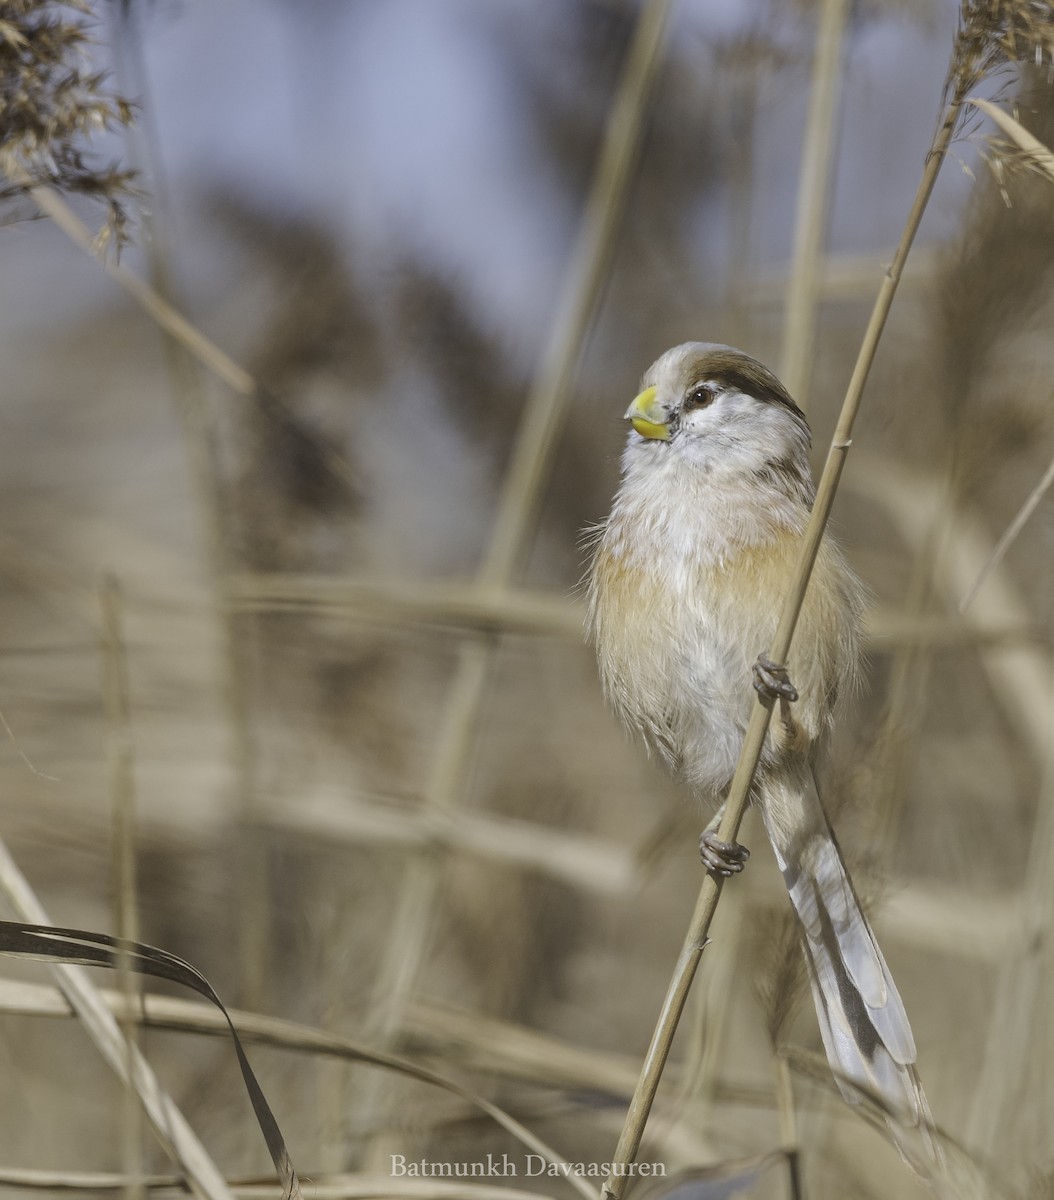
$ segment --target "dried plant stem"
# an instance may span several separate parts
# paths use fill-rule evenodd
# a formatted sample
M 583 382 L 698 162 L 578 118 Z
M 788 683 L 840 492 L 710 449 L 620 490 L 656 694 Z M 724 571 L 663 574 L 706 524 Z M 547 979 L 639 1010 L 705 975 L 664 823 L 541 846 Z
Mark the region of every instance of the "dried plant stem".
M 108 574 L 103 581 L 100 593 L 103 661 L 103 695 L 106 715 L 110 789 L 112 806 L 115 927 L 118 937 L 131 941 L 139 941 L 135 853 L 136 796 L 134 783 L 128 674 L 123 625 L 122 598 L 117 578 Z M 143 1195 L 142 1110 L 132 1089 L 125 1089 L 121 1124 L 122 1156 L 126 1180 L 123 1190 L 126 1200 L 138 1200 Z M 121 991 L 130 1009 L 141 994 L 140 977 L 128 967 L 125 954 L 118 952 L 118 972 Z M 127 1070 L 132 1075 L 132 1051 L 139 1046 L 138 1024 L 122 1019 L 121 1028 L 128 1047 Z
M 1033 642 L 979 647 L 981 665 L 988 676 L 994 697 L 1037 761 L 1042 763 L 1050 743 L 1051 714 L 1049 637 L 1040 636 Z M 894 460 L 861 451 L 853 478 L 853 490 L 884 510 L 904 540 L 918 555 L 931 535 L 932 515 L 945 503 L 945 487 Z M 945 605 L 952 611 L 991 553 L 991 544 L 983 523 L 966 508 L 960 506 L 941 546 L 934 579 Z M 966 624 L 986 625 L 994 619 L 1022 628 L 1030 622 L 1027 605 L 1005 570 L 993 570 L 986 587 L 976 597 Z
M 895 254 L 876 299 L 852 375 L 818 487 L 810 520 L 804 535 L 798 564 L 785 601 L 770 654 L 774 662 L 785 662 L 851 442 L 852 431 L 865 386 L 903 269 L 957 124 L 960 101 L 949 104 L 926 161 L 926 165 Z M 628 1175 L 624 1168 L 635 1160 L 677 1025 L 705 944 L 721 890 L 721 882 L 707 874 L 702 887 L 623 1128 L 603 1194 L 621 1200 Z M 749 798 L 772 712 L 773 700 L 757 695 L 718 834 L 723 841 L 735 841 Z
M 570 396 L 572 380 L 614 255 L 616 235 L 640 142 L 646 105 L 657 70 L 660 50 L 671 0 L 647 0 L 641 10 L 611 111 L 608 126 L 549 339 L 526 404 L 499 500 L 491 540 L 478 574 L 478 583 L 491 589 L 508 585 L 527 557 L 534 522 Z M 407 868 L 385 957 L 374 988 L 373 1027 L 384 1042 L 397 1028 L 424 956 L 443 863 L 435 854 L 418 857 Z M 464 788 L 489 674 L 493 641 L 463 643 L 446 704 L 424 798 L 428 805 L 447 810 L 459 803 Z
M 780 1144 L 786 1160 L 788 1176 L 788 1190 L 791 1200 L 802 1200 L 804 1195 L 801 1177 L 798 1143 L 798 1126 L 790 1067 L 786 1058 L 777 1052 L 773 1061 L 775 1080 L 776 1105 L 779 1118 Z
M 725 304 L 723 308 L 725 323 L 725 338 L 729 344 L 740 346 L 750 343 L 750 298 L 747 290 L 751 269 L 755 134 L 758 104 L 759 72 L 751 67 L 745 73 L 745 82 L 738 86 L 736 100 L 729 114 L 731 128 L 729 173 L 728 184 L 731 206 Z
M 818 300 L 819 264 L 822 256 L 837 127 L 835 118 L 838 110 L 848 0 L 824 0 L 819 18 L 810 97 L 799 181 L 791 269 L 787 290 L 779 373 L 782 382 L 801 407 L 805 407 L 811 372 Z
M 1036 1057 L 1035 1031 L 1042 1026 L 1041 1007 L 1044 995 L 1049 995 L 1050 937 L 1054 922 L 1054 901 L 1050 885 L 1054 863 L 1054 750 L 1049 741 L 1035 824 L 1028 845 L 1020 919 L 1003 945 L 1009 944 L 1009 954 L 1001 957 L 982 1064 L 966 1126 L 966 1143 L 986 1154 L 1014 1157 L 1014 1138 L 1035 1107 L 1020 1102 L 1028 1093 L 1023 1084 Z M 1054 672 L 1050 675 L 1048 695 L 1054 694 Z M 1020 1146 L 1028 1147 L 1027 1137 L 1021 1138 Z
M 491 1119 L 525 1147 L 551 1163 L 561 1164 L 567 1161 L 513 1116 L 475 1091 L 431 1069 L 401 1057 L 377 1051 L 351 1039 L 316 1028 L 260 1014 L 230 1009 L 228 1015 L 244 1041 L 364 1063 L 437 1087 L 460 1098 Z M 115 1013 L 146 1026 L 230 1038 L 230 1028 L 225 1017 L 215 1006 L 202 1002 L 147 993 L 131 1007 L 121 992 L 97 989 L 85 980 L 96 1006 L 111 1023 Z M 70 1014 L 70 994 L 64 984 L 67 974 L 85 979 L 83 969 L 57 965 L 58 989 L 0 978 L 0 1011 L 30 1016 L 68 1018 Z M 582 1179 L 571 1176 L 569 1182 L 589 1200 L 593 1200 L 594 1192 Z M 273 1196 L 275 1187 L 272 1179 L 269 1194 Z
M 310 612 L 366 624 L 402 627 L 408 624 L 459 633 L 512 634 L 572 638 L 580 644 L 584 616 L 581 604 L 563 595 L 512 586 L 496 588 L 448 580 L 407 581 L 307 575 L 292 572 L 276 574 L 239 573 L 227 578 L 224 591 L 226 602 L 234 612 Z M 1028 620 L 958 621 L 943 614 L 928 616 L 909 607 L 904 612 L 876 606 L 865 614 L 864 634 L 872 651 L 888 651 L 892 645 L 923 643 L 946 646 L 1038 640 L 1044 633 Z
M 1054 483 L 1054 460 L 1053 458 L 1040 481 L 1032 490 L 1022 506 L 1000 538 L 975 581 L 965 594 L 958 607 L 959 614 L 965 613 L 985 580 L 991 572 L 1002 560 L 1008 550 Z
M 818 302 L 861 302 L 873 298 L 876 273 L 886 269 L 885 259 L 870 253 L 826 253 L 817 262 L 816 297 Z M 753 308 L 763 308 L 785 304 L 789 286 L 790 274 L 784 266 L 769 270 L 762 270 L 749 279 L 744 288 L 742 302 Z M 900 289 L 916 287 L 919 291 L 930 285 L 938 269 L 937 252 L 931 248 L 919 247 L 914 252 L 901 277 Z
M 188 1183 L 197 1196 L 212 1200 L 231 1200 L 231 1194 L 221 1173 L 209 1156 L 178 1108 L 161 1086 L 153 1071 L 136 1047 L 127 1042 L 110 1008 L 83 968 L 69 965 L 51 966 L 58 987 L 70 1008 L 79 1018 L 89 1037 L 120 1080 L 136 1092 L 154 1131 L 165 1150 L 186 1174 Z M 53 923 L 4 844 L 0 840 L 0 893 L 9 909 L 21 920 L 46 926 Z
M 457 811 L 408 805 L 391 797 L 348 795 L 340 792 L 305 800 L 294 806 L 263 808 L 258 815 L 266 827 L 323 839 L 330 845 L 384 846 L 419 851 L 451 851 L 509 869 L 533 871 L 590 894 L 623 896 L 641 884 L 641 874 L 635 853 L 614 841 L 481 811 Z
M 215 419 L 210 411 L 200 366 L 205 365 L 241 394 L 252 397 L 258 393 L 255 380 L 182 318 L 175 301 L 176 291 L 165 232 L 154 213 L 164 211 L 161 204 L 143 215 L 148 253 L 149 285 L 119 271 L 115 278 L 159 322 L 174 403 L 180 423 L 198 523 L 212 587 L 212 597 L 221 646 L 219 688 L 228 731 L 227 756 L 238 814 L 243 826 L 238 849 L 240 925 L 238 943 L 241 987 L 245 1003 L 259 1003 L 265 986 L 270 936 L 270 898 L 266 875 L 266 855 L 256 817 L 255 759 L 245 676 L 243 641 L 252 618 L 239 618 L 226 603 L 225 579 L 232 573 L 230 522 L 222 493 L 220 451 Z M 141 15 L 135 5 L 117 6 L 115 46 L 125 91 L 148 98 L 150 82 L 143 58 L 140 30 Z M 126 130 L 131 154 L 160 194 L 164 180 L 152 105 L 145 103 L 146 120 Z
M 379 1196 L 392 1200 L 555 1200 L 553 1193 L 461 1180 L 402 1178 L 393 1179 L 390 1175 L 342 1174 L 312 1174 L 311 1185 L 312 1200 L 376 1200 Z M 111 1193 L 123 1187 L 127 1181 L 124 1175 L 114 1173 L 66 1171 L 0 1167 L 0 1187 L 67 1193 Z M 231 1194 L 239 1200 L 271 1200 L 274 1192 L 273 1183 L 250 1180 L 243 1181 L 231 1180 Z M 153 1194 L 182 1194 L 181 1180 L 170 1176 L 152 1176 L 145 1182 Z
M 106 574 L 99 593 L 102 621 L 103 693 L 107 724 L 107 743 L 113 826 L 115 926 L 118 936 L 127 940 L 139 940 L 135 859 L 135 842 L 136 800 L 134 784 L 128 673 L 123 624 L 123 601 L 119 584 L 114 575 Z

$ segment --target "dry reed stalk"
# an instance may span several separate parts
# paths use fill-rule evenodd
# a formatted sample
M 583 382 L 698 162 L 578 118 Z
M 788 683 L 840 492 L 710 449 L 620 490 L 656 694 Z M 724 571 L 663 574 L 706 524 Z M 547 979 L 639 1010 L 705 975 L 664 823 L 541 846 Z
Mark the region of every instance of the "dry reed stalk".
M 872 254 L 832 253 L 821 256 L 817 264 L 815 288 L 816 302 L 854 302 L 870 299 L 874 293 L 874 282 L 877 275 L 886 269 L 887 262 Z M 759 273 L 744 286 L 743 302 L 757 308 L 785 304 L 789 285 L 789 276 L 785 267 Z M 902 274 L 900 287 L 903 291 L 912 288 L 922 289 L 931 283 L 939 265 L 937 251 L 921 247 L 914 251 Z
M 369 1064 L 441 1089 L 465 1101 L 501 1127 L 527 1149 L 554 1164 L 566 1164 L 566 1160 L 511 1115 L 471 1089 L 435 1071 L 399 1056 L 376 1050 L 348 1038 L 286 1020 L 230 1008 L 227 1012 L 242 1041 Z M 131 1005 L 120 991 L 96 989 L 89 983 L 95 1007 L 116 1027 L 113 1014 L 151 1028 L 176 1030 L 229 1038 L 231 1033 L 225 1017 L 218 1009 L 202 1002 L 145 993 Z M 69 1018 L 71 1001 L 63 983 L 67 972 L 83 976 L 79 967 L 53 967 L 59 977 L 59 989 L 0 979 L 0 1011 L 28 1016 Z M 572 1176 L 570 1183 L 589 1200 L 594 1200 L 593 1190 Z
M 801 407 L 807 410 L 818 306 L 818 285 L 831 187 L 846 27 L 848 0 L 823 0 L 817 29 L 810 96 L 800 170 L 790 276 L 788 281 L 778 373 L 785 387 Z
M 730 116 L 733 125 L 731 141 L 731 156 L 728 185 L 731 203 L 729 242 L 729 258 L 726 280 L 726 298 L 723 311 L 726 322 L 724 336 L 729 343 L 736 346 L 749 344 L 749 283 L 751 266 L 755 135 L 758 101 L 759 72 L 749 64 L 746 84 L 732 108 Z
M 873 776 L 875 783 L 868 802 L 876 823 L 875 831 L 882 855 L 887 858 L 893 854 L 907 796 L 907 773 L 911 759 L 910 748 L 916 745 L 927 703 L 934 643 L 903 643 L 893 653 L 884 711 L 875 742 Z M 935 506 L 921 509 L 919 515 L 919 536 L 909 546 L 909 573 L 904 602 L 905 610 L 916 622 L 931 616 L 941 547 L 950 533 L 955 517 L 955 508 L 950 478 L 945 478 L 934 496 Z
M 398 847 L 409 850 L 455 852 L 519 870 L 529 870 L 599 895 L 624 895 L 639 885 L 640 876 L 635 855 L 620 845 L 591 836 L 483 812 L 461 811 L 455 813 L 435 807 L 397 807 L 390 802 L 340 793 L 338 804 L 328 796 L 299 802 L 294 808 L 262 809 L 257 816 L 265 826 L 323 838 L 331 844 L 341 842 Z
M 107 274 L 143 308 L 167 334 L 173 337 L 229 387 L 240 395 L 249 396 L 254 394 L 257 386 L 251 376 L 228 355 L 212 342 L 184 316 L 150 286 L 116 262 L 99 258 L 94 241 L 86 227 L 57 193 L 49 188 L 33 187 L 31 193 L 38 207 L 74 244 L 98 261 Z
M 229 550 L 232 540 L 221 485 L 220 453 L 216 429 L 197 364 L 211 365 L 232 388 L 249 397 L 257 396 L 257 384 L 248 374 L 180 317 L 175 299 L 175 286 L 164 233 L 154 210 L 143 214 L 148 259 L 149 287 L 128 274 L 117 278 L 159 323 L 173 398 L 182 434 L 196 514 L 212 590 L 213 609 L 219 630 L 221 651 L 220 693 L 229 731 L 228 765 L 234 784 L 238 813 L 247 829 L 239 847 L 242 891 L 238 945 L 241 984 L 247 1004 L 260 1002 L 268 963 L 270 898 L 255 819 L 254 758 L 238 620 L 224 603 L 223 582 L 233 569 Z M 128 74 L 127 88 L 138 96 L 147 96 L 149 81 L 141 47 L 138 9 L 129 3 L 116 6 L 118 69 Z M 163 176 L 157 132 L 149 113 L 142 137 L 129 128 L 126 134 L 133 157 L 160 193 Z M 163 312 L 172 319 L 159 320 Z
M 310 1186 L 311 1200 L 464 1200 L 556 1200 L 550 1193 L 484 1184 L 467 1179 L 452 1180 L 421 1178 L 394 1178 L 390 1175 L 330 1174 L 313 1174 Z M 119 1173 L 68 1172 L 0 1167 L 0 1186 L 54 1192 L 110 1193 L 123 1189 L 127 1177 Z M 230 1185 L 231 1195 L 239 1200 L 269 1200 L 273 1195 L 273 1183 L 231 1180 Z M 185 1194 L 179 1178 L 159 1175 L 147 1177 L 144 1182 L 152 1195 Z
M 1036 510 L 1046 494 L 1054 484 L 1054 459 L 1052 459 L 1042 477 L 1029 494 L 1019 510 L 997 542 L 978 575 L 959 603 L 957 612 L 964 614 L 988 576 L 999 564 L 1019 534 Z
M 223 1175 L 214 1164 L 181 1112 L 161 1086 L 151 1068 L 136 1047 L 128 1043 L 110 1009 L 83 968 L 69 965 L 55 965 L 50 968 L 69 1010 L 79 1018 L 88 1036 L 121 1081 L 137 1094 L 149 1121 L 163 1148 L 183 1171 L 192 1190 L 205 1200 L 231 1200 Z M 9 909 L 21 919 L 36 924 L 51 925 L 49 917 L 4 844 L 0 840 L 0 891 Z
M 979 98 L 970 98 L 967 102 L 978 108 L 992 119 L 995 124 L 1014 141 L 1024 156 L 1024 163 L 1054 181 L 1054 154 L 1028 130 L 1009 114 L 995 104 Z
M 443 580 L 398 581 L 306 576 L 294 573 L 270 574 L 235 574 L 225 582 L 227 604 L 237 612 L 264 612 L 313 610 L 340 616 L 349 616 L 365 623 L 429 625 L 482 634 L 513 633 L 581 637 L 583 608 L 562 595 L 509 587 L 495 588 Z
M 643 116 L 656 73 L 671 0 L 646 0 L 640 11 L 617 88 L 601 150 L 546 347 L 529 393 L 504 479 L 489 545 L 476 578 L 483 587 L 506 587 L 521 568 L 570 397 L 573 378 L 614 254 L 616 236 L 643 130 Z M 397 1029 L 424 956 L 442 870 L 442 862 L 433 855 L 416 857 L 405 872 L 383 964 L 376 980 L 371 1022 L 383 1042 Z M 425 793 L 426 804 L 448 810 L 460 803 L 482 709 L 492 653 L 491 643 L 463 644 L 444 710 Z
M 97 246 L 89 231 L 57 192 L 49 188 L 32 185 L 28 177 L 8 167 L 7 174 L 19 185 L 27 189 L 38 207 L 76 246 L 95 259 L 111 278 L 149 315 L 162 330 L 221 381 L 237 393 L 249 399 L 257 399 L 260 394 L 260 387 L 250 374 L 200 330 L 162 294 L 116 262 L 99 255 Z M 331 446 L 323 449 L 325 467 L 352 489 L 357 489 L 358 483 L 347 462 Z M 285 407 L 278 398 L 269 395 L 267 403 L 284 411 Z
M 1005 1147 L 1013 1147 L 1013 1136 L 1032 1113 L 1023 1086 L 1037 1053 L 1035 1038 L 1038 1025 L 1048 1018 L 1041 1006 L 1044 986 L 1049 987 L 1051 959 L 1049 938 L 1054 925 L 1054 903 L 1050 883 L 1054 869 L 1054 744 L 1049 744 L 1035 826 L 1029 841 L 1023 881 L 1021 917 L 999 945 L 1004 950 L 1000 957 L 992 1015 L 985 1041 L 984 1054 L 964 1134 L 969 1145 L 987 1155 L 1004 1154 Z M 1054 694 L 1054 669 L 1047 686 Z
M 115 576 L 105 575 L 100 592 L 103 663 L 103 692 L 107 729 L 107 751 L 113 828 L 114 926 L 118 937 L 128 941 L 139 941 L 135 848 L 136 808 L 127 659 L 123 626 L 122 595 Z M 126 1200 L 140 1200 L 143 1193 L 142 1110 L 132 1089 L 124 1089 L 121 1123 L 121 1156 L 127 1181 L 123 1190 Z M 130 968 L 125 952 L 118 951 L 118 981 L 127 1005 L 131 1008 L 142 990 L 139 978 Z M 133 1069 L 132 1051 L 139 1048 L 138 1024 L 124 1020 L 119 1023 L 128 1047 L 127 1070 L 130 1077 Z
M 776 662 L 786 662 L 801 607 L 850 446 L 854 421 L 902 271 L 957 125 L 963 99 L 957 88 L 945 107 L 942 122 L 936 134 L 894 258 L 879 290 L 855 365 L 820 480 L 796 570 L 787 594 L 769 656 Z M 635 1160 L 677 1025 L 703 950 L 722 887 L 721 880 L 706 875 L 646 1057 L 614 1156 L 612 1172 L 604 1186 L 603 1196 L 621 1200 L 627 1176 L 623 1169 Z M 735 841 L 747 805 L 772 712 L 773 700 L 757 695 L 718 834 L 723 841 Z
M 291 572 L 278 574 L 236 573 L 225 581 L 226 603 L 236 612 L 311 612 L 368 624 L 425 627 L 468 634 L 512 633 L 525 635 L 580 638 L 583 620 L 582 604 L 566 596 L 515 587 L 492 588 L 446 580 L 422 580 L 411 584 L 397 580 L 311 576 Z M 986 621 L 982 623 L 876 606 L 865 613 L 863 633 L 872 651 L 888 651 L 892 645 L 922 643 L 938 646 L 1039 640 L 1044 634 L 1031 622 Z
M 745 889 L 737 889 L 723 914 L 725 936 L 715 949 L 702 985 L 696 989 L 697 1005 L 684 1071 L 684 1078 L 673 1106 L 693 1104 L 702 1117 L 701 1128 L 711 1126 L 714 1106 L 719 1102 L 721 1057 L 725 1048 L 734 991 L 733 984 L 739 964 L 738 946 L 745 928 L 750 906 L 750 897 Z
M 780 1148 L 785 1157 L 788 1179 L 788 1191 L 790 1200 L 802 1200 L 804 1195 L 801 1177 L 798 1134 L 798 1126 L 790 1067 L 785 1057 L 778 1054 L 773 1059 L 776 1101 L 780 1132 Z
M 980 646 L 980 660 L 1002 709 L 1028 742 L 1036 761 L 1044 761 L 1054 717 L 1049 689 L 1051 655 L 1042 641 Z M 895 524 L 904 543 L 917 553 L 929 538 L 929 516 L 942 505 L 943 488 L 915 470 L 885 457 L 859 452 L 852 484 L 853 490 L 883 508 Z M 953 611 L 992 554 L 991 541 L 981 520 L 960 506 L 943 545 L 934 578 L 936 587 L 949 611 Z M 1008 573 L 997 568 L 993 570 L 983 591 L 979 592 L 964 620 L 983 629 L 998 621 L 1005 626 L 1023 628 L 1033 625 L 1027 608 Z

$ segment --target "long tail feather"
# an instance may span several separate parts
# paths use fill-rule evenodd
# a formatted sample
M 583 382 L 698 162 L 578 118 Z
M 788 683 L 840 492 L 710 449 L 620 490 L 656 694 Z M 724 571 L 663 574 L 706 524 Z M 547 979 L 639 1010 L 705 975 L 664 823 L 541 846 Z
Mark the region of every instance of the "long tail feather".
M 928 1109 L 915 1069 L 916 1047 L 902 1000 L 855 892 L 817 794 L 811 770 L 803 764 L 802 769 L 765 778 L 762 791 L 762 815 L 800 925 L 821 1034 L 828 1059 L 837 1072 L 878 1093 L 912 1125 L 926 1125 Z M 851 1103 L 855 1098 L 850 1089 L 841 1088 Z

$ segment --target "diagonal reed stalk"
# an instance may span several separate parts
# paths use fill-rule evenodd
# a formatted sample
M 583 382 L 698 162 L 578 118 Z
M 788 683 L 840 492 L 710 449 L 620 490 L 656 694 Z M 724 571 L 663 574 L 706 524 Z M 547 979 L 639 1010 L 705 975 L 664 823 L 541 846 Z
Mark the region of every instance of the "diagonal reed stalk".
M 836 139 L 848 0 L 824 0 L 817 30 L 809 105 L 798 188 L 791 269 L 788 285 L 778 374 L 790 394 L 805 411 L 810 380 L 818 309 L 821 260 L 826 229 Z
M 130 941 L 139 941 L 135 849 L 136 798 L 131 728 L 131 710 L 122 593 L 116 577 L 107 573 L 100 587 L 104 702 L 113 829 L 114 924 L 118 937 Z M 120 1126 L 121 1154 L 126 1180 L 123 1190 L 124 1200 L 141 1200 L 143 1195 L 142 1110 L 132 1089 L 124 1089 Z M 122 994 L 130 1009 L 141 999 L 142 988 L 123 951 L 119 956 L 119 981 Z M 140 1047 L 139 1028 L 129 1020 L 119 1021 L 128 1045 L 128 1073 L 133 1071 L 132 1050 Z
M 977 577 L 960 602 L 958 608 L 960 614 L 966 613 L 980 588 L 991 573 L 1000 563 L 1009 549 L 1042 501 L 1047 492 L 1054 486 L 1054 459 L 1052 459 L 1041 479 L 1034 487 L 998 541 Z
M 259 1003 L 264 990 L 268 959 L 270 902 L 266 868 L 266 853 L 256 815 L 256 776 L 244 644 L 254 618 L 240 618 L 227 603 L 225 579 L 232 574 L 232 523 L 223 489 L 219 432 L 208 402 L 201 366 L 211 367 L 230 386 L 252 400 L 259 397 L 259 383 L 180 317 L 176 302 L 178 294 L 165 225 L 165 173 L 142 43 L 142 13 L 130 0 L 115 6 L 113 45 L 122 89 L 141 98 L 144 118 L 125 131 L 129 157 L 153 184 L 155 204 L 141 215 L 146 244 L 149 284 L 120 274 L 114 276 L 159 323 L 172 400 L 180 425 L 198 528 L 211 584 L 214 618 L 220 638 L 219 690 L 228 732 L 226 756 L 241 826 L 236 866 L 239 897 L 238 951 L 241 986 L 245 1003 Z
M 850 381 L 818 487 L 811 517 L 803 538 L 801 552 L 769 654 L 773 661 L 785 662 L 852 439 L 852 431 L 867 379 L 887 320 L 903 267 L 910 251 L 956 127 L 963 100 L 958 89 L 946 106 L 943 119 L 931 146 L 925 167 L 893 260 L 879 290 Z M 705 876 L 626 1118 L 602 1196 L 621 1200 L 629 1174 L 626 1168 L 635 1160 L 676 1029 L 703 950 L 722 889 L 721 880 Z M 774 701 L 758 696 L 755 701 L 718 835 L 724 841 L 734 841 L 745 813 L 770 720 Z
M 476 579 L 482 589 L 507 588 L 522 566 L 570 397 L 573 379 L 613 261 L 619 225 L 642 138 L 647 100 L 657 75 L 670 0 L 647 0 L 640 11 L 617 89 L 572 256 L 547 343 L 527 401 L 499 499 L 491 537 Z M 397 1031 L 426 952 L 443 868 L 440 855 L 418 855 L 406 868 L 382 965 L 375 983 L 370 1025 L 385 1046 Z M 426 808 L 448 811 L 458 805 L 464 791 L 490 673 L 494 642 L 490 640 L 464 641 L 446 700 L 424 794 Z M 374 1098 L 364 1094 L 362 1104 L 374 1103 Z

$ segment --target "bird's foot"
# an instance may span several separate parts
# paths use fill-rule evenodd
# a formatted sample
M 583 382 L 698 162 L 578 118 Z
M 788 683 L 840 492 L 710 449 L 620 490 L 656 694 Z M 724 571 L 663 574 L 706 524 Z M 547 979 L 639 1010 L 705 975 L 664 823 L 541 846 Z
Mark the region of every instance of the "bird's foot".
M 798 692 L 789 679 L 787 669 L 784 665 L 774 663 L 762 653 L 753 666 L 753 686 L 761 695 L 773 700 L 792 702 L 799 700 Z
M 742 871 L 750 854 L 749 849 L 736 842 L 727 842 L 719 839 L 715 830 L 706 828 L 700 836 L 700 856 L 704 866 L 710 874 L 727 878 Z

